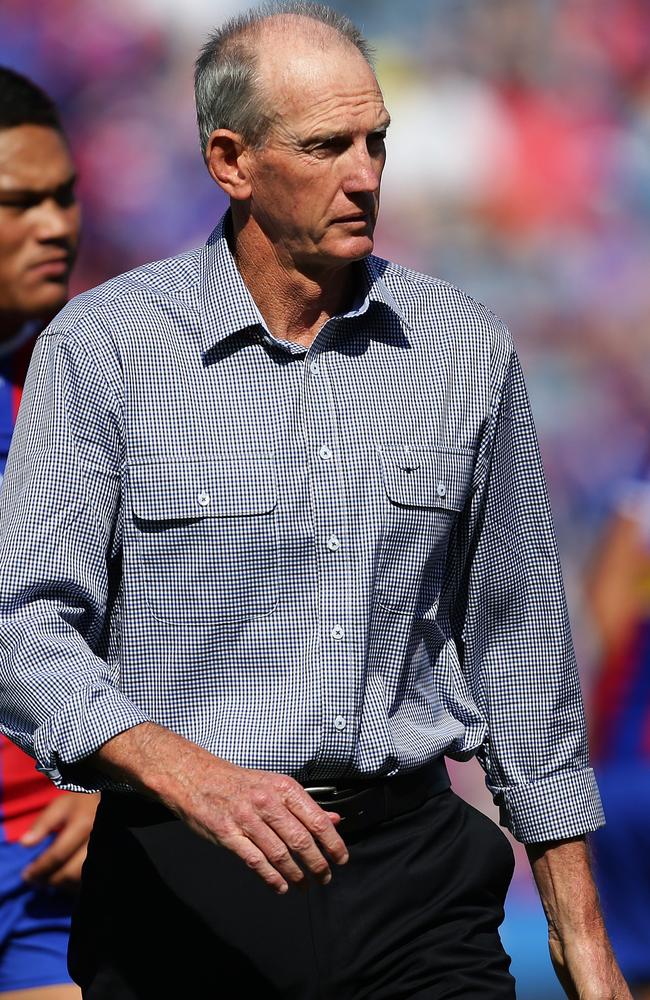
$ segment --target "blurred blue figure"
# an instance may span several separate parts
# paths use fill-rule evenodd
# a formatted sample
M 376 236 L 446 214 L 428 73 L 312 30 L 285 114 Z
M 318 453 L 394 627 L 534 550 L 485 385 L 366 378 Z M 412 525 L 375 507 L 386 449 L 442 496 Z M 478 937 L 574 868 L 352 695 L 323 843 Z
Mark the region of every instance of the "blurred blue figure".
M 603 642 L 603 666 L 595 692 L 593 744 L 602 797 L 608 817 L 607 827 L 593 836 L 597 878 L 608 926 L 619 961 L 639 1000 L 650 998 L 650 772 L 650 462 L 646 461 L 638 476 L 620 487 L 589 587 L 592 606 Z

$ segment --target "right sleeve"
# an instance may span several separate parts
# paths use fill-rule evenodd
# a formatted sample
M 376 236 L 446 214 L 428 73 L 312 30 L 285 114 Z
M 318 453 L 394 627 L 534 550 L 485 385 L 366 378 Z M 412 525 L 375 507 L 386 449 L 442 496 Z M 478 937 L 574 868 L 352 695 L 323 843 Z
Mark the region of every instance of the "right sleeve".
M 38 339 L 31 363 L 7 465 L 0 504 L 0 730 L 32 756 L 59 788 L 95 790 L 111 783 L 75 765 L 117 734 L 149 719 L 118 688 L 118 653 L 109 645 L 119 617 L 121 544 L 120 498 L 123 457 L 123 417 L 116 393 L 74 333 L 47 331 Z

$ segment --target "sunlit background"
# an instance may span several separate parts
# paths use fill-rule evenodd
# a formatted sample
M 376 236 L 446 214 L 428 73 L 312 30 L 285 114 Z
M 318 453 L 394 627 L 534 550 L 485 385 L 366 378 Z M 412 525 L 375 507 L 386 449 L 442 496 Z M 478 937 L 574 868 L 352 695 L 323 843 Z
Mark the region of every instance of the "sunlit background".
M 642 0 L 347 0 L 332 4 L 352 17 L 375 45 L 379 78 L 392 116 L 377 252 L 462 286 L 502 316 L 512 331 L 526 371 L 549 481 L 578 653 L 588 701 L 599 659 L 598 639 L 584 600 L 584 586 L 617 485 L 636 472 L 647 445 L 650 377 L 650 5 Z M 26 73 L 58 99 L 78 164 L 85 236 L 73 290 L 79 291 L 145 261 L 170 255 L 203 241 L 226 205 L 203 168 L 196 137 L 192 92 L 193 60 L 210 26 L 248 5 L 229 0 L 0 0 L 0 62 Z M 545 924 L 521 850 L 503 935 L 511 954 L 521 1000 L 561 997 L 546 953 Z M 477 766 L 455 767 L 456 786 L 479 807 L 491 810 Z

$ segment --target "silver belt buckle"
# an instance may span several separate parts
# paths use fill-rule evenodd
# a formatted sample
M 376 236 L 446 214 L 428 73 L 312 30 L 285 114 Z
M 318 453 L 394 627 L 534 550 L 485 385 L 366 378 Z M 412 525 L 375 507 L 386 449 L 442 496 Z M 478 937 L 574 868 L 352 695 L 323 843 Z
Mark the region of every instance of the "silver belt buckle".
M 335 801 L 337 792 L 336 786 L 305 786 L 305 790 L 316 802 L 320 799 L 331 800 Z

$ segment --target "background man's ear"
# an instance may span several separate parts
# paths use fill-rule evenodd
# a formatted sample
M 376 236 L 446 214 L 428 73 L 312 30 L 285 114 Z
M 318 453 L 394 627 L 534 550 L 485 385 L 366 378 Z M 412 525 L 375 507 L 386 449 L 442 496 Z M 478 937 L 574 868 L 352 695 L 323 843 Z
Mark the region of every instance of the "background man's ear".
M 244 200 L 249 198 L 251 191 L 250 180 L 246 166 L 245 148 L 240 135 L 226 129 L 218 129 L 211 134 L 206 149 L 206 164 L 213 179 L 231 199 Z

